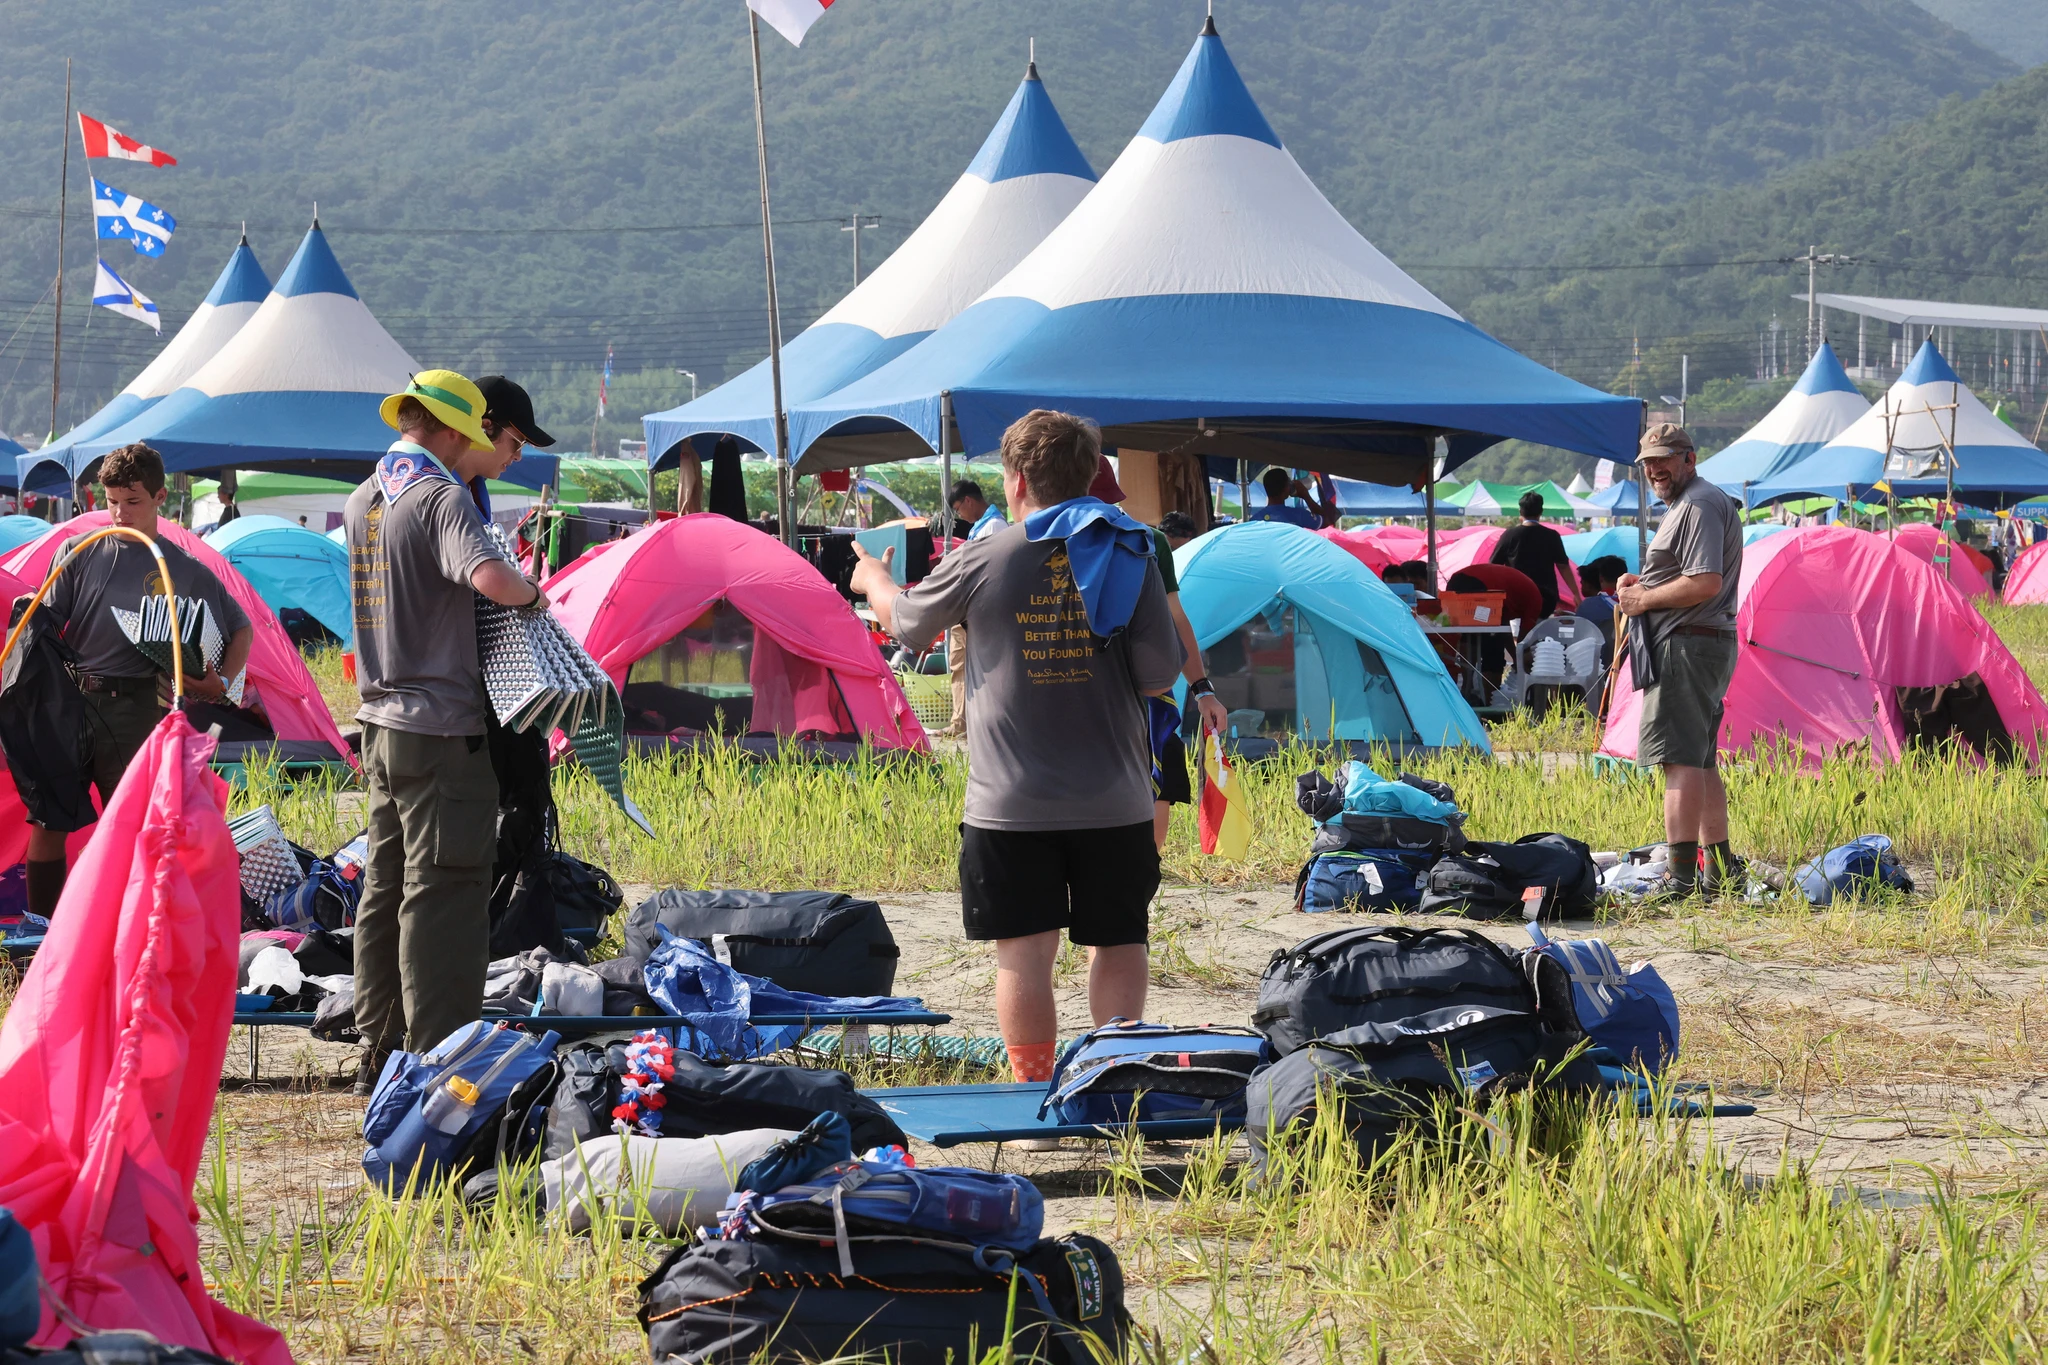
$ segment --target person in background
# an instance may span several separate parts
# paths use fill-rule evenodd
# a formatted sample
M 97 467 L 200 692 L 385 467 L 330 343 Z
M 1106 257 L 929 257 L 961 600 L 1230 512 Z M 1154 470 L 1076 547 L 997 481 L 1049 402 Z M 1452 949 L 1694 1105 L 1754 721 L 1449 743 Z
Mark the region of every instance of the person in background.
M 104 808 L 142 744 L 167 713 L 163 672 L 128 639 L 113 617 L 113 609 L 138 610 L 144 599 L 175 594 L 180 605 L 203 601 L 226 640 L 220 668 L 186 673 L 185 695 L 194 701 L 225 701 L 228 681 L 243 671 L 253 646 L 253 629 L 245 612 L 210 569 L 157 531 L 167 489 L 162 459 L 155 449 L 139 442 L 110 451 L 99 470 L 111 525 L 135 529 L 155 543 L 171 580 L 167 587 L 155 554 L 127 537 L 107 537 L 86 548 L 59 576 L 38 610 L 47 613 L 77 657 L 75 672 L 91 737 L 90 778 Z M 29 912 L 49 918 L 67 881 L 66 831 L 31 826 L 26 857 L 26 890 Z M 68 538 L 60 553 L 68 553 L 89 531 Z
M 1313 530 L 1336 525 L 1337 515 L 1333 505 L 1316 499 L 1305 481 L 1293 478 L 1287 470 L 1270 466 L 1262 475 L 1260 480 L 1266 496 L 1266 505 L 1249 510 L 1247 520 L 1279 521 Z M 1289 499 L 1299 499 L 1305 506 L 1297 507 L 1289 505 Z
M 1629 651 L 1637 687 L 1642 691 L 1637 764 L 1664 768 L 1664 819 L 1669 851 L 1668 872 L 1650 894 L 1673 899 L 1716 893 L 1725 882 L 1741 886 L 1744 865 L 1730 850 L 1727 792 L 1717 766 L 1719 731 L 1737 657 L 1735 611 L 1743 547 L 1739 504 L 1696 474 L 1696 447 L 1677 424 L 1659 423 L 1643 434 L 1639 459 L 1652 490 L 1669 509 L 1647 550 L 1642 574 L 1623 574 L 1617 588 L 1618 608 L 1632 621 Z
M 1520 523 L 1504 532 L 1497 541 L 1489 559 L 1492 564 L 1512 566 L 1536 585 L 1542 600 L 1541 616 L 1547 617 L 1556 613 L 1559 601 L 1558 572 L 1575 573 L 1576 567 L 1569 558 L 1557 531 L 1540 523 L 1545 501 L 1541 494 L 1533 491 L 1522 494 L 1519 500 Z
M 1006 529 L 1009 524 L 1002 511 L 988 502 L 980 485 L 971 479 L 959 479 L 948 492 L 948 504 L 957 525 L 964 523 L 969 528 L 964 538 L 970 542 L 986 539 Z M 967 647 L 964 624 L 949 630 L 946 637 L 947 665 L 952 702 L 951 719 L 940 735 L 956 738 L 965 735 L 967 697 L 966 670 Z
M 401 1045 L 422 1053 L 480 1015 L 489 949 L 489 901 L 499 790 L 487 743 L 487 701 L 479 659 L 474 595 L 517 609 L 546 606 L 546 595 L 493 547 L 469 485 L 508 463 L 482 425 L 487 403 L 475 383 L 451 370 L 427 370 L 381 404 L 381 416 L 400 436 L 348 500 L 343 514 L 350 560 L 369 848 L 354 942 L 357 1026 L 365 1045 L 355 1092 L 371 1094 L 388 1055 Z
M 1191 518 L 1185 513 L 1178 511 L 1169 511 L 1163 515 L 1157 528 L 1165 537 L 1171 550 L 1177 550 L 1197 536 L 1197 530 Z
M 218 490 L 217 497 L 221 510 L 216 522 L 216 528 L 223 527 L 239 518 L 241 513 L 236 504 L 236 493 L 234 489 L 223 484 Z
M 1512 633 L 1508 640 L 1497 634 L 1479 635 L 1481 670 L 1490 686 L 1498 686 L 1505 674 L 1511 641 L 1516 643 L 1543 618 L 1542 601 L 1537 585 L 1524 574 L 1510 566 L 1490 563 L 1471 565 L 1454 573 L 1446 585 L 1446 590 L 1453 593 L 1499 592 L 1504 594 L 1503 621 L 1494 624 L 1512 625 Z
M 300 526 L 305 528 L 308 524 L 308 518 L 306 514 L 300 514 L 297 519 Z
M 1173 552 L 1194 538 L 1194 525 L 1184 512 L 1166 512 L 1155 530 L 1155 551 L 1170 613 L 1185 655 L 1182 671 L 1193 716 L 1184 715 L 1168 696 L 1147 699 L 1149 704 L 1164 706 L 1154 738 L 1155 775 L 1154 845 L 1163 850 L 1170 829 L 1171 807 L 1175 804 L 1193 804 L 1193 784 L 1184 734 L 1192 727 L 1198 748 L 1194 762 L 1201 763 L 1199 747 L 1208 733 L 1227 734 L 1228 716 L 1206 674 L 1204 658 L 1193 627 L 1181 603 Z
M 1618 556 L 1609 555 L 1596 558 L 1579 570 L 1582 598 L 1573 614 L 1593 623 L 1601 630 L 1605 644 L 1604 657 L 1611 663 L 1615 634 L 1616 595 L 1620 578 L 1627 572 L 1626 562 Z
M 1142 1018 L 1148 983 L 1148 912 L 1160 880 L 1145 699 L 1169 688 L 1184 663 L 1148 529 L 1088 492 L 1100 469 L 1100 435 L 1093 424 L 1070 414 L 1035 409 L 1009 426 L 1000 445 L 1005 493 L 1020 524 L 949 553 L 920 584 L 899 589 L 888 564 L 857 547 L 851 586 L 897 640 L 919 649 L 955 623 L 968 625 L 969 765 L 959 869 L 965 935 L 996 942 L 995 1007 L 1013 1073 L 1019 1082 L 1048 1080 L 1056 1059 L 1058 1026 L 1052 981 L 1062 935 L 1090 949 L 1089 1002 L 1095 1023 Z

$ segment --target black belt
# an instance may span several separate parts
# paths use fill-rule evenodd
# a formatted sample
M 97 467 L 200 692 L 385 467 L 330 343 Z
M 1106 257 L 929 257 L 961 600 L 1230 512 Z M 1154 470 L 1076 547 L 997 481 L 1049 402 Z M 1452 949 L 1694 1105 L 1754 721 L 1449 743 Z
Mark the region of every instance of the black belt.
M 1673 627 L 1669 634 L 1694 636 L 1734 641 L 1737 637 L 1737 631 L 1733 628 L 1723 628 L 1686 624 Z
M 120 677 L 80 673 L 77 680 L 80 691 L 87 693 L 103 694 L 115 698 L 146 693 L 153 698 L 158 692 L 158 676 L 153 674 L 143 677 Z

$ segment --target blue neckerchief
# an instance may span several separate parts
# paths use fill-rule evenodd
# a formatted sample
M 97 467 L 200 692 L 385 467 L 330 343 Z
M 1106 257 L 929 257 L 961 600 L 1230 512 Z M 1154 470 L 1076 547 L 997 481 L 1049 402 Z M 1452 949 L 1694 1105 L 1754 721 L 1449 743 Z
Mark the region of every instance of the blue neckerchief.
M 1024 521 L 1027 538 L 1034 542 L 1050 539 L 1064 539 L 1075 585 L 1081 596 L 1090 630 L 1099 637 L 1108 637 L 1125 628 L 1134 612 L 1155 545 L 1152 531 L 1115 507 L 1091 496 L 1083 496 L 1034 513 Z
M 492 519 L 491 503 L 487 485 L 488 481 L 481 475 L 470 481 L 467 487 L 483 519 L 487 522 Z
M 430 451 L 410 441 L 401 440 L 394 443 L 380 459 L 376 469 L 376 476 L 387 503 L 394 503 L 408 490 L 436 480 L 458 483 L 452 474 Z

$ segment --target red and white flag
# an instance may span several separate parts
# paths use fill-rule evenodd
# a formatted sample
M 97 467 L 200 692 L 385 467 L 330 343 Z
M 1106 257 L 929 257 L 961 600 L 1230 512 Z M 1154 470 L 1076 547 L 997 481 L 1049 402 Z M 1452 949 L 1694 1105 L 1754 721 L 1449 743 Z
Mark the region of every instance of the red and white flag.
M 113 128 L 80 112 L 78 116 L 85 153 L 88 158 L 114 158 L 145 163 L 155 166 L 176 165 L 176 158 L 167 153 L 141 143 Z
M 747 0 L 748 8 L 758 15 L 793 45 L 800 46 L 811 25 L 829 9 L 834 0 Z

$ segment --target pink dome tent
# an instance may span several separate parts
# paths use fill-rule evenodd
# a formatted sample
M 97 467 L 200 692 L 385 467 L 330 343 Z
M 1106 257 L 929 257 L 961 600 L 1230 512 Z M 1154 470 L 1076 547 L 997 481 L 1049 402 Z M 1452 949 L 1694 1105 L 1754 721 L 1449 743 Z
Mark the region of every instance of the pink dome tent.
M 1439 589 L 1445 588 L 1454 574 L 1474 563 L 1486 563 L 1506 528 L 1496 526 L 1462 528 L 1446 536 L 1439 536 L 1438 549 Z M 1556 572 L 1560 604 L 1574 607 L 1581 599 L 1576 575 L 1559 566 Z
M 2030 547 L 2017 556 L 2008 572 L 2004 585 L 2003 600 L 2007 605 L 2048 605 L 2048 541 Z
M 306 664 L 275 614 L 248 581 L 220 553 L 195 534 L 164 518 L 158 522 L 159 536 L 187 552 L 213 572 L 250 619 L 254 634 L 247 672 L 255 703 L 275 731 L 276 741 L 225 741 L 220 744 L 216 762 L 231 762 L 274 747 L 281 761 L 317 763 L 355 762 L 352 752 L 340 733 Z M 106 511 L 93 511 L 72 518 L 0 560 L 0 569 L 31 585 L 41 585 L 62 543 L 72 537 L 110 524 Z
M 1844 527 L 1821 527 L 1783 533 L 1754 543 L 1744 553 L 1737 621 L 1740 650 L 1719 740 L 1723 751 L 1743 751 L 1784 738 L 1802 749 L 1806 766 L 1813 769 L 1836 748 L 1866 743 L 1880 760 L 1896 759 L 1918 732 L 1935 736 L 1975 697 L 1979 722 L 1988 703 L 2019 755 L 2038 763 L 2048 705 L 2004 643 L 1957 589 L 1909 552 L 1881 536 Z M 1601 752 L 1634 759 L 1641 701 L 1623 664 Z M 1917 721 L 1908 711 L 1931 709 L 1934 715 Z M 1955 687 L 1975 678 L 1980 688 Z
M 1950 543 L 1949 548 L 1948 581 L 1971 601 L 1992 598 L 1992 586 L 1982 571 L 1961 546 Z M 1900 548 L 1925 563 L 1934 564 L 1938 543 L 1942 538 L 1938 527 L 1928 523 L 1908 523 L 1898 527 L 1891 537 Z
M 750 747 L 805 740 L 927 754 L 930 745 L 900 686 L 850 605 L 813 566 L 772 537 L 718 514 L 697 514 L 664 521 L 587 555 L 548 580 L 555 615 L 616 682 L 626 705 L 628 734 L 642 747 L 692 742 L 705 733 L 739 738 Z

